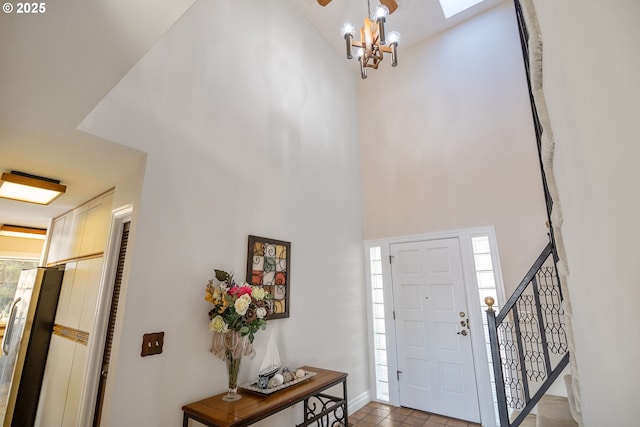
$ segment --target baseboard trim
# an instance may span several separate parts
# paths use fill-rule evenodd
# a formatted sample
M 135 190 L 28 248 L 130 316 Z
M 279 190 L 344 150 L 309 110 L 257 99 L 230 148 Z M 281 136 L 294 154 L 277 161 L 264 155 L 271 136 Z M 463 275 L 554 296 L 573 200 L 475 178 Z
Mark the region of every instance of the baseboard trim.
M 354 413 L 363 407 L 371 401 L 369 391 L 365 391 L 348 402 L 349 408 L 349 414 Z

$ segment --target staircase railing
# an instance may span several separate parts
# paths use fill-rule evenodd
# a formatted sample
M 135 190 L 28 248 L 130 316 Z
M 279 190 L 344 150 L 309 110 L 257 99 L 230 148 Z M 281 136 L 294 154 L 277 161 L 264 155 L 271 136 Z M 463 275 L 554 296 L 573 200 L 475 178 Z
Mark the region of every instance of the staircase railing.
M 493 308 L 494 302 L 493 298 L 487 297 L 484 302 L 488 305 L 487 316 L 498 405 L 498 413 L 501 427 L 518 427 L 570 361 L 565 326 L 562 293 L 556 265 L 556 258 L 552 243 L 549 243 L 542 252 L 523 279 L 514 293 L 497 315 Z
M 537 144 L 539 163 L 546 206 L 549 225 L 549 231 L 551 234 L 551 239 L 553 242 L 553 229 L 551 226 L 551 216 L 553 205 L 553 201 L 549 189 L 542 157 L 542 135 L 544 131 L 539 115 L 532 86 L 530 57 L 529 44 L 530 33 L 526 23 L 525 14 L 521 4 L 520 0 L 514 0 L 514 4 L 517 23 L 522 52 L 525 75 L 527 83 L 530 105 L 532 114 L 533 126 Z
M 484 300 L 488 306 L 487 315 L 499 417 L 501 427 L 518 427 L 569 363 L 569 356 L 561 286 L 556 265 L 558 258 L 555 249 L 555 238 L 552 223 L 553 202 L 549 189 L 542 158 L 542 135 L 544 131 L 538 113 L 532 87 L 529 45 L 530 34 L 520 0 L 514 0 L 515 10 L 521 44 L 534 128 L 537 145 L 546 206 L 550 241 L 525 276 L 514 293 L 498 313 L 493 309 L 494 301 L 490 296 Z

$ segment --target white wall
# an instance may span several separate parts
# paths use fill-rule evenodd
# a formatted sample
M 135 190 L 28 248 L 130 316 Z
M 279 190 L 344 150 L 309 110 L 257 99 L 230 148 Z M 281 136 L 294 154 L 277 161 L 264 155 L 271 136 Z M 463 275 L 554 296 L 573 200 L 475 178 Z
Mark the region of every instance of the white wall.
M 80 126 L 86 131 L 148 153 L 136 226 L 135 244 L 127 287 L 108 423 L 112 426 L 179 425 L 182 405 L 226 389 L 225 364 L 209 353 L 208 306 L 203 299 L 205 285 L 214 268 L 234 270 L 238 278 L 244 278 L 248 234 L 253 234 L 291 241 L 291 318 L 270 322 L 278 332 L 282 360 L 292 367 L 307 364 L 348 372 L 351 399 L 368 391 L 363 280 L 362 230 L 356 116 L 356 75 L 312 28 L 288 1 L 200 1 L 195 4 L 94 110 Z M 165 331 L 165 346 L 162 355 L 140 358 L 142 333 Z M 256 339 L 257 358 L 243 361 L 241 383 L 257 373 L 268 334 L 260 333 Z M 259 424 L 267 426 L 293 425 L 301 410 L 290 410 Z
M 640 202 L 638 162 L 640 158 L 638 108 L 640 93 L 640 50 L 637 45 L 640 38 L 640 3 L 634 0 L 597 1 L 570 1 L 535 0 L 543 39 L 544 89 L 556 143 L 554 168 L 564 219 L 562 230 L 568 261 L 568 285 L 573 311 L 573 321 L 584 423 L 586 427 L 638 425 L 640 407 L 637 403 L 640 392 L 640 370 L 637 359 L 640 348 L 636 332 L 640 269 L 637 246 L 640 236 L 638 217 Z
M 365 223 L 365 238 L 371 239 L 495 225 L 506 291 L 510 295 L 547 242 L 544 203 L 535 139 L 513 4 L 504 3 L 417 46 L 399 51 L 399 64 L 395 69 L 385 63 L 360 84 L 359 101 Z

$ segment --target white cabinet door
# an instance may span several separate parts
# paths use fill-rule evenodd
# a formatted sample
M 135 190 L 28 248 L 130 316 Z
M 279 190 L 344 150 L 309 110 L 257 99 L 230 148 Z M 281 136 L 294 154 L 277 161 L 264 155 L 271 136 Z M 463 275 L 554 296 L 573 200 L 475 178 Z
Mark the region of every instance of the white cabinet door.
M 75 354 L 76 343 L 67 339 L 54 335 L 51 340 L 40 398 L 39 404 L 38 417 L 36 424 L 42 427 L 57 427 L 62 425 L 67 397 L 67 392 Z
M 112 192 L 91 201 L 87 205 L 86 217 L 80 250 L 81 255 L 85 255 L 103 252 L 105 249 L 111 216 L 113 194 Z
M 48 253 L 46 261 L 48 263 L 52 263 L 62 259 L 62 254 L 63 250 L 62 245 L 64 228 L 67 217 L 66 215 L 55 219 L 52 224 L 49 234 L 50 245 L 49 246 Z
M 78 329 L 85 332 L 91 332 L 93 328 L 95 316 L 103 264 L 103 257 L 99 257 L 84 261 L 79 262 L 85 264 L 86 264 L 86 275 L 82 276 L 85 281 L 83 285 L 85 289 L 83 299 L 79 321 Z
M 77 267 L 77 262 L 70 262 L 65 264 L 65 270 L 57 308 L 56 310 L 55 323 L 61 325 L 68 325 L 69 323 L 68 317 L 69 313 L 69 309 L 71 302 L 73 286 Z
M 56 324 L 83 331 L 88 332 L 92 331 L 102 271 L 103 257 L 98 257 L 90 259 L 72 262 L 66 264 L 64 277 L 55 320 Z
M 72 366 L 69 377 L 65 406 L 64 407 L 64 414 L 62 422 L 62 427 L 77 427 L 78 423 L 80 408 L 80 401 L 86 372 L 87 358 L 88 353 L 85 345 L 76 343 Z
M 64 323 L 58 323 L 61 325 L 75 329 L 79 329 L 81 315 L 84 303 L 85 294 L 90 280 L 91 274 L 90 268 L 91 264 L 86 260 L 76 262 L 74 278 L 71 288 L 69 298 L 67 311 Z
M 90 201 L 78 207 L 72 211 L 54 220 L 50 234 L 50 247 L 46 260 L 47 264 L 105 252 L 111 218 L 113 198 L 113 192 L 109 192 L 104 195 Z

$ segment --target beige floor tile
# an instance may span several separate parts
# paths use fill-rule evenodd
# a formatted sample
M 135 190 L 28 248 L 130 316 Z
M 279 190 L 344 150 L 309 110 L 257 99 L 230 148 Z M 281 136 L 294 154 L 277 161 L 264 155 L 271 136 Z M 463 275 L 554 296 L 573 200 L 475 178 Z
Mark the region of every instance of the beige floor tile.
M 439 415 L 401 407 L 395 407 L 377 402 L 370 402 L 358 411 L 349 415 L 349 423 L 350 427 L 480 427 L 480 425 Z

